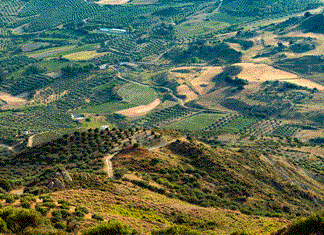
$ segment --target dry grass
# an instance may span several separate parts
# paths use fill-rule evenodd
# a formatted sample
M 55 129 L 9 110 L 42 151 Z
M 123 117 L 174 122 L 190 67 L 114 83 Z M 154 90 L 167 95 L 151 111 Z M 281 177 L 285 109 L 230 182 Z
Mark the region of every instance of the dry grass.
M 180 95 L 185 95 L 186 97 L 185 102 L 189 102 L 193 100 L 196 100 L 198 97 L 198 95 L 190 89 L 187 85 L 183 84 L 177 87 L 177 93 Z
M 126 116 L 127 117 L 136 117 L 144 115 L 151 111 L 160 105 L 161 101 L 160 99 L 157 99 L 151 103 L 147 105 L 142 105 L 127 109 L 115 112 L 115 113 Z
M 294 79 L 292 80 L 286 80 L 287 82 L 295 84 L 299 86 L 303 86 L 308 88 L 313 89 L 315 88 L 319 90 L 324 90 L 324 86 L 321 85 L 312 81 L 305 79 Z
M 287 224 L 289 221 L 278 218 L 269 218 L 258 216 L 248 216 L 236 211 L 217 208 L 206 208 L 186 203 L 177 199 L 173 199 L 144 189 L 133 186 L 129 183 L 118 185 L 118 189 L 114 192 L 105 192 L 93 190 L 69 190 L 53 193 L 52 196 L 55 200 L 62 199 L 68 200 L 74 205 L 83 205 L 89 208 L 92 213 L 100 213 L 107 220 L 111 219 L 120 220 L 126 224 L 134 228 L 141 234 L 149 234 L 153 229 L 162 228 L 166 226 L 170 226 L 177 215 L 186 215 L 192 223 L 201 223 L 216 222 L 216 227 L 211 230 L 204 230 L 205 234 L 229 234 L 234 231 L 242 229 L 248 230 L 252 234 L 268 234 Z
M 62 57 L 73 61 L 83 61 L 88 60 L 104 55 L 108 53 L 109 52 L 99 53 L 95 52 L 97 51 L 81 51 L 83 52 L 78 52 L 69 54 Z
M 17 97 L 11 95 L 3 92 L 0 92 L 0 100 L 5 102 L 5 105 L 2 106 L 1 109 L 6 109 L 13 108 L 26 103 L 27 101 L 27 100 Z
M 238 76 L 239 78 L 247 80 L 250 82 L 260 82 L 271 81 L 289 79 L 294 79 L 298 78 L 298 76 L 292 73 L 291 73 L 277 69 L 265 64 L 244 63 L 239 63 L 234 65 L 241 66 L 242 70 Z

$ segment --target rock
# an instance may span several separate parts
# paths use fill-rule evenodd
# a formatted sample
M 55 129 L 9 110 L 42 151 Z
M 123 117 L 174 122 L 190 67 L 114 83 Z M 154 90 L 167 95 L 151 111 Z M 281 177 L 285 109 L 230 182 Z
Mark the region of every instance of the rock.
M 66 186 L 65 185 L 63 181 L 56 178 L 54 180 L 49 183 L 47 187 L 48 187 L 48 188 L 53 190 L 54 189 L 62 189 Z
M 73 181 L 71 177 L 67 171 L 63 171 L 62 173 L 63 177 L 64 180 L 68 182 L 69 182 Z

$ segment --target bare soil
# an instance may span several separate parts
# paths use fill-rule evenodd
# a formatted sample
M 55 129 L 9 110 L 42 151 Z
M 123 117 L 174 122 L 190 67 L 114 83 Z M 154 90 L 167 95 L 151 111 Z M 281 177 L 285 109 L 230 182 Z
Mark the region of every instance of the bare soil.
M 157 99 L 151 103 L 147 105 L 142 105 L 127 109 L 126 109 L 119 111 L 115 112 L 118 114 L 123 115 L 127 117 L 136 117 L 144 115 L 151 111 L 160 105 L 161 101 L 160 99 Z

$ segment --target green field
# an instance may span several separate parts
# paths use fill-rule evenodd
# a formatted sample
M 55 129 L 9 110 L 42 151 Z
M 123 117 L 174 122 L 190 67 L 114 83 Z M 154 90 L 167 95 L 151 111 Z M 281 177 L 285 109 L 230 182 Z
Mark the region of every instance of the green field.
M 222 22 L 230 24 L 237 24 L 244 23 L 250 21 L 254 19 L 253 17 L 242 17 L 230 15 L 226 13 L 216 13 L 214 14 L 209 16 L 208 19 L 213 21 Z
M 100 115 L 104 115 L 115 112 L 121 110 L 129 108 L 136 106 L 135 105 L 123 102 L 110 102 L 99 105 L 90 107 L 83 109 L 77 110 L 77 113 L 91 113 Z
M 237 132 L 245 127 L 251 126 L 255 121 L 255 119 L 239 117 L 239 118 L 233 120 L 227 124 L 221 129 L 224 130 L 232 132 Z
M 176 28 L 176 33 L 177 37 L 181 38 L 185 38 L 191 36 L 199 36 L 212 32 L 216 31 L 229 26 L 230 25 L 226 22 L 218 21 L 217 22 L 213 21 L 205 21 L 201 22 L 190 22 L 178 25 Z
M 218 114 L 198 114 L 171 124 L 163 128 L 170 129 L 176 129 L 193 131 L 197 131 L 202 129 L 212 124 L 224 115 Z
M 142 86 L 131 83 L 130 83 L 123 86 L 118 90 L 118 94 L 123 97 L 123 100 L 135 105 L 145 105 L 149 104 L 158 98 L 158 94 L 153 88 L 147 87 Z

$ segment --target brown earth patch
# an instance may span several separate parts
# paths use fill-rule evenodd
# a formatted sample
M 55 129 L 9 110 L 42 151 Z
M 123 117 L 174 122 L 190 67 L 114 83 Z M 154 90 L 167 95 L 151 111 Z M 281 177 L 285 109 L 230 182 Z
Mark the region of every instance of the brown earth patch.
M 242 71 L 238 75 L 239 78 L 247 80 L 250 82 L 260 82 L 280 80 L 289 79 L 297 79 L 298 77 L 297 75 L 282 70 L 276 69 L 266 64 L 243 63 L 238 63 L 234 65 L 236 65 L 242 67 Z
M 198 97 L 198 95 L 190 89 L 187 85 L 183 84 L 177 87 L 177 93 L 180 95 L 185 95 L 186 97 L 185 102 L 189 102 L 193 100 L 196 100 Z
M 5 109 L 12 108 L 25 103 L 28 101 L 24 99 L 19 97 L 13 96 L 9 94 L 2 92 L 0 92 L 0 100 L 6 103 L 0 108 Z
M 295 84 L 299 86 L 307 87 L 308 88 L 313 89 L 315 88 L 319 90 L 324 90 L 324 86 L 321 85 L 312 81 L 305 79 L 294 79 L 292 80 L 286 80 L 287 82 Z
M 142 105 L 131 108 L 130 108 L 115 112 L 115 113 L 126 116 L 127 117 L 135 117 L 144 115 L 151 111 L 160 105 L 161 101 L 160 99 L 157 99 L 151 103 L 147 105 Z

